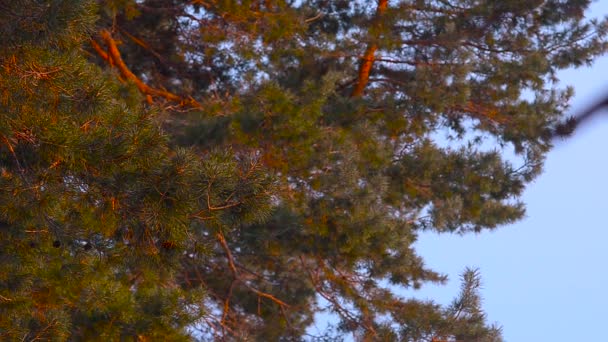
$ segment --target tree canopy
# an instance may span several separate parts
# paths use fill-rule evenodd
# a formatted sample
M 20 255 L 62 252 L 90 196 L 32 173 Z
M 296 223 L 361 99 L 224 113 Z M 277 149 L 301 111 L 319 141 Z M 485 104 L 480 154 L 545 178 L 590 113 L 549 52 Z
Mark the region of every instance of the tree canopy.
M 564 117 L 572 90 L 557 88 L 557 71 L 588 64 L 606 51 L 607 21 L 585 19 L 586 0 L 404 0 L 400 1 L 286 0 L 102 0 L 0 1 L 0 334 L 1 339 L 114 340 L 335 340 L 349 335 L 363 341 L 501 341 L 500 329 L 486 322 L 479 295 L 480 277 L 476 270 L 464 270 L 461 292 L 449 307 L 406 296 L 426 283 L 446 281 L 443 275 L 426 267 L 413 246 L 422 231 L 463 234 L 480 232 L 517 221 L 526 211 L 520 198 L 525 186 L 539 175 L 554 135 L 566 135 L 571 122 Z M 309 329 L 321 313 L 334 313 L 335 326 L 317 334 Z

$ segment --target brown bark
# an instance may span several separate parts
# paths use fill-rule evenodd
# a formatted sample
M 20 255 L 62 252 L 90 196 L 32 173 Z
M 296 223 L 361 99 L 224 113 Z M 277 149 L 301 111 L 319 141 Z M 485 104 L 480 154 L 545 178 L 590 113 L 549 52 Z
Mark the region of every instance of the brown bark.
M 361 57 L 361 61 L 359 67 L 358 77 L 355 85 L 351 94 L 351 97 L 360 97 L 365 89 L 369 81 L 369 76 L 375 60 L 375 53 L 378 48 L 377 43 L 373 42 L 369 43 L 364 55 Z M 386 10 L 388 4 L 388 0 L 378 0 L 378 4 L 376 12 L 376 25 L 380 24 L 380 18 Z

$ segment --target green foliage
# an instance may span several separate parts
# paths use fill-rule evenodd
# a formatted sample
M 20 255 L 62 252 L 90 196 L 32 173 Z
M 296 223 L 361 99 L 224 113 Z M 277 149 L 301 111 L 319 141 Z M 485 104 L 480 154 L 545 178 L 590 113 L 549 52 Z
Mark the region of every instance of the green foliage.
M 587 21 L 583 15 L 590 1 L 390 1 L 384 10 L 379 2 L 332 0 L 173 1 L 157 0 L 83 1 L 17 2 L 0 3 L 0 262 L 0 335 L 2 339 L 133 340 L 337 340 L 351 334 L 356 340 L 415 341 L 435 340 L 500 341 L 500 329 L 488 325 L 481 309 L 479 273 L 465 270 L 462 292 L 451 306 L 399 296 L 400 291 L 446 280 L 444 276 L 427 268 L 412 246 L 421 231 L 468 233 L 494 229 L 523 217 L 522 191 L 540 172 L 572 90 L 555 88 L 557 70 L 587 64 L 606 51 L 607 21 Z M 145 102 L 135 86 L 123 81 L 132 77 L 108 64 L 98 32 L 111 32 L 127 68 L 147 86 L 198 100 L 193 109 L 151 92 Z M 316 337 L 308 334 L 317 313 L 335 313 L 337 326 Z M 364 82 L 363 96 L 354 96 L 353 87 Z M 364 66 L 366 60 L 372 64 L 367 75 Z
M 188 340 L 190 335 L 188 328 L 209 313 L 206 307 L 191 305 L 204 302 L 207 294 L 201 286 L 184 287 L 175 276 L 184 271 L 184 262 L 201 259 L 209 250 L 210 234 L 223 229 L 227 234 L 239 224 L 255 224 L 269 215 L 270 198 L 267 194 L 271 180 L 254 159 L 224 152 L 199 156 L 187 149 L 169 147 L 168 140 L 155 121 L 156 112 L 142 107 L 140 95 L 131 86 L 118 84 L 114 75 L 106 73 L 86 60 L 79 47 L 89 39 L 96 8 L 86 1 L 58 1 L 45 3 L 33 2 L 4 4 L 0 18 L 3 39 L 0 54 L 0 256 L 0 335 L 2 340 L 117 340 L 129 338 L 160 340 Z M 228 204 L 230 208 L 209 212 L 211 206 Z M 203 224 L 203 215 L 214 224 Z

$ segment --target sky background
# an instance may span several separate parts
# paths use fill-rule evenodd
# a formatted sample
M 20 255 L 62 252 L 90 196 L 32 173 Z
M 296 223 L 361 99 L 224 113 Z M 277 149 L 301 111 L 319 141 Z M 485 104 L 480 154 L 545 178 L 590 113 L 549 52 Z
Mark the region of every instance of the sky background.
M 526 218 L 516 224 L 500 227 L 496 231 L 466 236 L 427 234 L 421 235 L 417 244 L 417 250 L 431 268 L 448 275 L 451 281 L 445 286 L 426 285 L 415 297 L 429 298 L 448 305 L 458 292 L 460 285 L 459 276 L 466 266 L 479 268 L 482 274 L 484 306 L 489 322 L 495 322 L 503 327 L 503 336 L 507 342 L 546 341 L 554 342 L 569 341 L 608 341 L 605 325 L 608 314 L 608 228 L 608 153 L 608 111 L 604 111 L 578 129 L 572 138 L 558 144 L 548 155 L 543 174 L 527 187 L 523 200 L 527 206 Z M 598 60 L 590 67 L 562 71 L 559 76 L 562 86 L 572 85 L 576 92 L 571 109 L 572 113 L 588 107 L 608 92 L 608 55 Z M 601 0 L 593 3 L 587 14 L 590 18 L 608 15 L 608 1 Z

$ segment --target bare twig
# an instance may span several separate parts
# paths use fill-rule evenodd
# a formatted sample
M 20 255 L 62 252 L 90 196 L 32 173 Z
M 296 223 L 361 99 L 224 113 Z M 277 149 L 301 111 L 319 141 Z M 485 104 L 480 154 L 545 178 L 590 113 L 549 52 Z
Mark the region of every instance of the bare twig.
M 2 138 L 9 149 L 10 152 L 14 159 L 18 169 L 21 175 L 23 176 L 24 172 L 25 172 L 16 154 L 13 146 L 8 138 L 3 134 L 2 133 Z
M 243 281 L 236 267 L 232 253 L 230 250 L 225 238 L 222 232 L 217 232 L 216 237 L 221 246 L 224 250 L 228 259 L 229 266 L 234 278 L 241 283 L 250 290 L 259 296 L 269 299 L 277 304 L 282 307 L 289 307 L 289 305 L 271 294 L 258 290 L 251 286 L 247 282 Z

